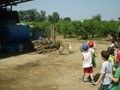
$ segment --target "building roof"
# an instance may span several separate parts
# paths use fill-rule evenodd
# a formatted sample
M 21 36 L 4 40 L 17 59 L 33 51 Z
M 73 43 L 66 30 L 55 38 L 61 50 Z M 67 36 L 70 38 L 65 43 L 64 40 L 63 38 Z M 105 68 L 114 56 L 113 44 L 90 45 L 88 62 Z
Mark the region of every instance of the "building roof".
M 5 7 L 11 5 L 16 5 L 20 3 L 28 2 L 29 1 L 33 1 L 31 0 L 0 0 L 0 7 Z

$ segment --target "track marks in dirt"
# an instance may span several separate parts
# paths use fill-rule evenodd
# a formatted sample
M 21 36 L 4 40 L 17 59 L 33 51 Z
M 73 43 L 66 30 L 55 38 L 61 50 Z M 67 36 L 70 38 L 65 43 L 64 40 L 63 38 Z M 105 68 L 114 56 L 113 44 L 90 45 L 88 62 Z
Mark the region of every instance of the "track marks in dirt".
M 35 61 L 37 62 L 29 62 L 22 65 L 19 65 L 14 68 L 16 69 L 14 70 L 27 72 L 35 68 L 40 66 L 41 65 L 40 61 Z

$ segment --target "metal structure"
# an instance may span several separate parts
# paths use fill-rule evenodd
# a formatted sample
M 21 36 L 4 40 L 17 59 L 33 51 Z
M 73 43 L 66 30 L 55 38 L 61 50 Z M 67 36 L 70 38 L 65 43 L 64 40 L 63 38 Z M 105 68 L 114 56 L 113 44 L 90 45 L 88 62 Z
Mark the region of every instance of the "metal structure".
M 22 50 L 25 49 L 29 47 L 28 45 L 29 41 L 29 31 L 27 27 L 23 25 L 17 25 L 18 22 L 19 24 L 19 16 L 17 11 L 12 11 L 12 7 L 12 6 L 16 5 L 20 3 L 28 2 L 29 1 L 34 1 L 32 0 L 0 0 L 0 51 L 6 52 L 9 53 L 16 52 L 16 51 L 20 52 L 24 51 Z M 28 38 L 26 39 L 24 38 L 23 40 L 23 35 L 26 37 Z M 14 36 L 19 36 L 18 39 Z M 23 33 L 22 29 L 23 30 L 25 31 L 24 34 Z M 11 8 L 8 8 L 9 5 Z M 11 40 L 10 39 L 10 37 L 12 37 Z M 13 38 L 13 41 L 10 41 L 12 40 Z M 11 10 L 8 10 L 9 9 Z
M 1 8 L 9 6 L 16 5 L 20 3 L 31 1 L 34 1 L 32 0 L 0 0 L 0 8 Z

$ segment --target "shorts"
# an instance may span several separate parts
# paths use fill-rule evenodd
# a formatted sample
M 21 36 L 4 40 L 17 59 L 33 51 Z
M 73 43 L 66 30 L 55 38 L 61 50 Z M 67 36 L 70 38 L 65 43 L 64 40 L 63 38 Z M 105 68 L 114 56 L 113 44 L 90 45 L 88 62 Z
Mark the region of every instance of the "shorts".
M 93 73 L 93 67 L 89 67 L 87 68 L 83 68 L 83 72 L 86 73 Z

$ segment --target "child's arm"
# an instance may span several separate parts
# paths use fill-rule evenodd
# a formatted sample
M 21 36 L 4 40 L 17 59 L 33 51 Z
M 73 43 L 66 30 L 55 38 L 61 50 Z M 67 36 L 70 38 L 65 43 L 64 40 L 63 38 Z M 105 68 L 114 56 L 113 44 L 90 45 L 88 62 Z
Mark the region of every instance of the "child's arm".
M 104 72 L 103 74 L 102 72 L 97 82 L 95 82 L 95 85 L 98 85 L 100 83 L 104 76 Z
M 93 57 L 93 54 L 91 52 L 91 57 Z
M 84 56 L 82 54 L 82 62 L 84 60 Z
M 119 78 L 114 78 L 112 74 L 108 74 L 109 78 L 110 78 L 115 82 L 117 83 L 119 80 Z
M 96 51 L 94 55 L 96 56 L 94 57 L 98 57 L 96 55 Z

